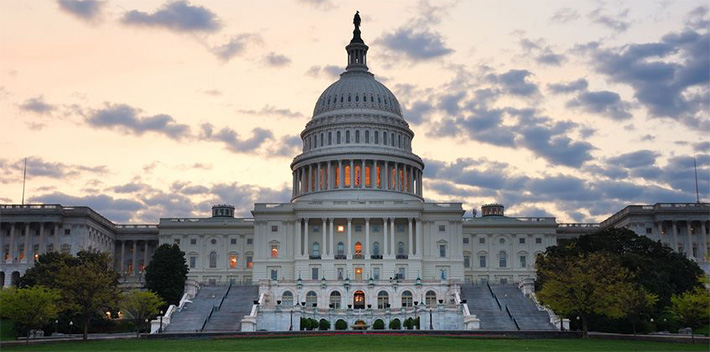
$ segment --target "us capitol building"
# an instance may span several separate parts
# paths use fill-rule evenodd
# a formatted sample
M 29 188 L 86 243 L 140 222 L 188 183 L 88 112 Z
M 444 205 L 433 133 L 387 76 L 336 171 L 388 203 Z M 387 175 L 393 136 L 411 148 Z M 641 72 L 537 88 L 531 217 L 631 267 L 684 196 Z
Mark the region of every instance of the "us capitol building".
M 174 307 L 174 326 L 188 297 L 197 305 L 202 292 L 211 292 L 212 307 L 236 294 L 248 301 L 248 307 L 233 312 L 229 330 L 289 330 L 295 317 L 310 317 L 370 326 L 377 318 L 386 322 L 420 315 L 422 328 L 449 329 L 477 329 L 486 324 L 485 314 L 474 310 L 471 294 L 463 293 L 462 286 L 483 287 L 488 283 L 530 290 L 536 255 L 561 240 L 609 227 L 625 227 L 664 243 L 694 259 L 708 272 L 709 203 L 677 203 L 629 206 L 600 224 L 561 224 L 551 217 L 507 217 L 501 204 L 483 205 L 480 217 L 466 218 L 461 203 L 427 203 L 423 197 L 423 160 L 411 150 L 414 133 L 404 118 L 397 97 L 367 70 L 368 47 L 362 40 L 357 16 L 351 42 L 346 46 L 348 66 L 337 81 L 324 90 L 316 102 L 312 117 L 302 132 L 303 150 L 291 163 L 292 194 L 291 203 L 254 204 L 253 218 L 235 218 L 232 205 L 215 205 L 209 218 L 161 218 L 159 224 L 115 224 L 88 207 L 52 205 L 0 205 L 0 245 L 3 249 L 0 278 L 5 288 L 17 280 L 42 252 L 59 251 L 74 254 L 85 248 L 111 252 L 125 286 L 141 286 L 143 271 L 158 244 L 177 243 L 186 254 L 189 284 L 180 307 Z M 549 322 L 556 323 L 551 312 Z

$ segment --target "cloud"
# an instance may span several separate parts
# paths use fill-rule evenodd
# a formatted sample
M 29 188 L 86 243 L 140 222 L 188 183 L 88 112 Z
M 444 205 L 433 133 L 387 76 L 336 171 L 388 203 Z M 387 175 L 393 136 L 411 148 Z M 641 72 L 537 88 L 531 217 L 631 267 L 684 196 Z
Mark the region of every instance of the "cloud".
M 199 6 L 192 6 L 188 1 L 177 1 L 164 4 L 160 9 L 152 13 L 143 12 L 135 10 L 129 11 L 123 15 L 122 21 L 124 24 L 140 26 L 159 27 L 169 30 L 179 32 L 213 32 L 218 31 L 221 27 L 221 23 L 217 15 L 205 7 Z
M 42 115 L 49 114 L 55 110 L 56 110 L 56 106 L 49 104 L 45 102 L 43 96 L 38 96 L 38 97 L 27 99 L 26 101 L 19 105 L 19 107 L 21 110 L 30 112 Z
M 619 166 L 627 168 L 633 168 L 646 167 L 654 165 L 658 153 L 650 150 L 640 150 L 638 151 L 624 154 L 614 157 L 610 158 L 607 160 L 610 164 Z
M 251 115 L 261 116 L 266 115 L 278 116 L 290 118 L 303 118 L 304 116 L 302 113 L 293 111 L 289 109 L 285 108 L 277 108 L 270 105 L 266 105 L 259 110 L 248 110 L 244 109 L 238 110 L 239 112 Z
M 100 17 L 103 8 L 106 3 L 102 1 L 92 0 L 57 0 L 60 9 L 83 20 L 94 20 Z
M 442 36 L 438 33 L 422 27 L 406 27 L 401 27 L 390 33 L 386 33 L 375 41 L 376 44 L 382 45 L 397 56 L 402 56 L 414 61 L 425 61 L 435 59 L 453 53 L 454 50 L 447 47 Z
M 403 106 L 403 114 L 406 120 L 410 123 L 416 125 L 420 124 L 426 121 L 427 117 L 426 115 L 434 109 L 430 103 L 423 101 L 415 101 L 408 106 Z
M 58 179 L 63 179 L 76 177 L 80 175 L 90 173 L 90 174 L 103 175 L 108 173 L 108 168 L 105 166 L 89 166 L 66 164 L 59 162 L 54 162 L 46 161 L 40 157 L 32 156 L 27 158 L 27 178 L 44 177 Z M 13 162 L 4 159 L 0 159 L 0 165 L 5 172 L 6 176 L 11 174 L 10 170 L 14 170 L 20 179 L 24 168 L 24 159 L 19 159 Z
M 320 77 L 322 73 L 327 77 L 333 79 L 338 79 L 341 73 L 345 70 L 341 67 L 333 65 L 328 65 L 326 66 L 313 66 L 308 69 L 307 74 L 313 77 Z
M 570 138 L 561 134 L 555 134 L 552 129 L 540 126 L 524 126 L 521 130 L 521 136 L 516 140 L 520 145 L 529 149 L 539 156 L 554 164 L 564 165 L 574 167 L 578 167 L 587 161 L 592 160 L 591 151 L 596 148 L 586 141 L 574 141 Z
M 283 136 L 276 142 L 274 147 L 269 150 L 268 154 L 271 156 L 289 157 L 293 157 L 300 153 L 302 148 L 302 139 L 298 136 L 290 136 L 286 135 L 288 136 Z
M 535 41 L 525 38 L 520 41 L 522 47 L 528 56 L 531 55 L 535 56 L 535 60 L 537 63 L 545 65 L 560 66 L 567 58 L 563 55 L 554 53 L 550 46 L 548 46 L 542 38 Z
M 586 79 L 582 78 L 573 81 L 563 83 L 549 84 L 547 85 L 547 89 L 553 93 L 557 94 L 572 93 L 578 91 L 584 91 L 588 88 L 588 83 Z
M 143 208 L 143 204 L 135 200 L 115 198 L 105 195 L 72 196 L 59 192 L 55 192 L 29 198 L 28 203 L 59 204 L 67 206 L 86 206 L 91 208 L 112 221 L 119 222 L 127 222 L 132 220 L 135 213 Z M 157 221 L 156 218 L 153 222 Z
M 180 139 L 190 134 L 190 130 L 189 126 L 177 123 L 171 116 L 164 114 L 142 117 L 137 115 L 142 111 L 124 104 L 110 104 L 106 103 L 104 108 L 92 111 L 90 115 L 85 120 L 90 126 L 100 128 L 117 128 L 122 130 L 139 136 L 147 132 L 155 132 L 174 139 Z
M 577 97 L 567 102 L 566 106 L 572 108 L 579 108 L 587 112 L 601 115 L 609 117 L 615 120 L 624 120 L 629 119 L 633 116 L 629 111 L 631 104 L 622 100 L 621 99 L 618 93 L 607 91 L 597 91 L 593 92 L 589 91 L 580 93 Z
M 629 9 L 623 10 L 615 15 L 609 15 L 602 12 L 602 7 L 599 7 L 588 14 L 587 17 L 593 22 L 604 26 L 617 32 L 624 32 L 630 27 L 630 23 L 627 19 L 629 11 Z
M 562 8 L 558 10 L 551 16 L 550 21 L 556 23 L 567 23 L 575 21 L 581 17 L 579 13 L 575 10 L 570 8 Z
M 208 90 L 204 90 L 201 92 L 207 95 L 216 96 L 220 96 L 223 94 L 222 91 L 215 89 L 212 89 Z
M 512 69 L 502 74 L 489 74 L 487 77 L 489 81 L 500 85 L 508 94 L 525 97 L 530 97 L 539 94 L 539 90 L 536 84 L 527 81 L 528 77 L 532 76 L 532 72 L 525 70 Z
M 314 8 L 320 9 L 323 10 L 330 10 L 336 8 L 335 4 L 329 0 L 298 0 L 299 3 L 306 4 Z
M 283 55 L 278 54 L 271 52 L 264 59 L 268 66 L 277 67 L 281 67 L 286 66 L 291 63 L 291 59 Z
M 273 139 L 273 133 L 268 130 L 260 128 L 254 128 L 252 131 L 252 137 L 243 140 L 236 131 L 226 127 L 216 131 L 213 125 L 206 123 L 201 125 L 201 133 L 200 138 L 204 140 L 217 141 L 223 142 L 228 150 L 238 153 L 245 153 L 252 152 L 260 148 L 265 141 Z

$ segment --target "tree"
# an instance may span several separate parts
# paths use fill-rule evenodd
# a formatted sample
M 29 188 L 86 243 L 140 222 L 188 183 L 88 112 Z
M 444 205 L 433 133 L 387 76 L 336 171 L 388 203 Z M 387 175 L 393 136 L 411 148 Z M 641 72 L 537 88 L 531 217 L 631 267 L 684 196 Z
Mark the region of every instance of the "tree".
M 26 329 L 27 343 L 29 345 L 30 331 L 33 329 L 39 329 L 45 324 L 49 322 L 57 316 L 59 310 L 58 305 L 60 295 L 58 291 L 53 289 L 49 289 L 43 286 L 38 285 L 28 288 L 11 288 L 0 291 L 0 311 L 4 317 L 6 317 L 13 321 L 16 327 L 20 326 Z
M 140 335 L 140 327 L 146 319 L 154 318 L 159 312 L 160 307 L 164 305 L 166 302 L 154 293 L 149 291 L 144 291 L 132 290 L 121 295 L 120 308 L 123 313 L 127 315 L 128 318 L 133 320 L 136 327 L 136 334 L 138 338 Z
M 682 294 L 673 296 L 671 300 L 672 301 L 671 310 L 674 316 L 682 322 L 687 327 L 696 328 L 710 324 L 710 295 L 710 291 L 703 287 L 696 287 L 694 290 L 688 291 Z
M 105 312 L 116 306 L 118 301 L 118 282 L 120 275 L 113 270 L 111 257 L 108 253 L 92 251 L 82 251 L 77 254 L 78 265 L 72 266 L 61 266 L 57 275 L 56 284 L 60 289 L 68 310 L 78 313 L 83 321 L 83 340 L 87 341 L 88 333 L 88 327 L 91 320 L 98 313 L 102 316 Z
M 346 330 L 347 328 L 347 324 L 345 321 L 345 320 L 340 319 L 336 321 L 335 325 L 335 329 L 338 330 Z
M 658 300 L 658 296 L 649 292 L 643 287 L 639 285 L 634 285 L 633 291 L 629 292 L 628 295 L 621 297 L 622 308 L 626 313 L 626 317 L 632 325 L 632 329 L 635 336 L 637 325 L 653 314 L 655 304 Z
M 629 271 L 623 267 L 615 257 L 607 253 L 592 253 L 587 256 L 581 256 L 573 260 L 565 260 L 568 258 L 546 257 L 541 257 L 537 259 L 542 261 L 538 268 L 538 272 L 546 276 L 546 281 L 538 293 L 539 299 L 555 311 L 566 316 L 578 315 L 582 320 L 583 337 L 587 338 L 587 318 L 594 313 L 612 318 L 622 318 L 627 312 L 623 304 L 624 297 L 633 293 L 634 289 Z M 551 261 L 561 261 L 556 263 L 548 263 Z M 555 270 L 548 270 L 551 266 Z
M 401 323 L 399 319 L 392 319 L 389 324 L 389 328 L 392 330 L 397 330 L 401 329 Z
M 61 267 L 78 265 L 78 258 L 69 254 L 52 251 L 39 255 L 33 267 L 29 268 L 22 277 L 21 276 L 18 282 L 18 287 L 23 288 L 31 287 L 37 285 L 42 285 L 46 287 L 56 287 L 57 275 Z
M 329 321 L 325 319 L 321 319 L 319 322 L 318 326 L 319 330 L 329 330 L 331 325 Z
M 163 244 L 157 248 L 149 264 L 146 268 L 146 272 L 145 277 L 146 283 L 145 287 L 159 295 L 168 304 L 179 304 L 184 288 L 185 283 L 189 269 L 186 263 L 185 254 L 177 244 Z

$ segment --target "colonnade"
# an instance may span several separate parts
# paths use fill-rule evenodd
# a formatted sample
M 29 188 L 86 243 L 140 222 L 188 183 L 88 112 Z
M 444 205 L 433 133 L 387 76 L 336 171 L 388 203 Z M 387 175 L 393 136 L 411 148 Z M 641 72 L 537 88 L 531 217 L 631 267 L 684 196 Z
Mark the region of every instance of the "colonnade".
M 293 197 L 313 192 L 337 189 L 351 189 L 355 188 L 393 190 L 422 196 L 422 172 L 418 167 L 405 163 L 367 159 L 350 159 L 346 160 L 328 161 L 306 164 L 293 171 L 292 193 Z
M 60 249 L 59 237 L 60 223 L 54 222 L 47 222 L 29 223 L 31 222 L 19 223 L 11 222 L 9 225 L 9 236 L 3 236 L 3 261 L 7 264 L 16 263 L 33 264 L 37 256 L 53 250 L 58 252 Z M 51 242 L 46 240 L 47 236 L 52 237 Z M 32 239 L 38 236 L 38 241 Z M 48 246 L 47 242 L 50 242 Z
M 708 255 L 708 238 L 707 231 L 708 221 L 678 220 L 667 220 L 665 221 L 659 221 L 654 223 L 654 227 L 650 231 L 646 230 L 646 235 L 654 240 L 658 240 L 669 245 L 674 250 L 681 252 L 685 252 L 687 257 L 692 258 L 701 259 Z M 686 235 L 686 240 L 682 241 L 682 235 Z M 681 228 L 685 229 L 685 233 L 681 234 Z M 695 252 L 693 245 L 695 243 Z M 671 225 L 667 227 L 663 225 Z M 685 226 L 678 226 L 681 224 Z
M 422 239 L 422 229 L 421 220 L 413 218 L 369 218 L 359 219 L 363 226 L 365 237 L 362 253 L 354 253 L 353 232 L 353 218 L 319 218 L 313 219 L 301 218 L 296 220 L 295 237 L 295 253 L 294 257 L 302 259 L 310 258 L 315 259 L 336 259 L 335 243 L 344 241 L 345 257 L 337 259 L 393 259 L 398 256 L 395 239 L 396 225 L 402 225 L 406 227 L 405 232 L 407 234 L 406 257 L 399 258 L 421 257 Z M 314 255 L 311 246 L 312 240 L 311 235 L 319 237 L 320 255 Z M 373 253 L 373 243 L 371 239 L 383 245 L 379 255 Z M 318 226 L 320 234 L 311 234 L 311 226 Z M 373 226 L 382 226 L 377 233 L 372 232 Z M 342 236 L 347 238 L 337 240 L 334 236 Z M 336 225 L 341 231 L 336 231 Z
M 157 248 L 158 241 L 135 239 L 137 240 L 124 240 L 116 241 L 118 247 L 118 242 L 120 242 L 120 263 L 117 269 L 119 273 L 131 276 L 137 275 L 145 270 L 145 266 L 147 266 L 151 257 L 149 254 L 149 245 L 152 241 Z M 138 242 L 143 242 L 143 268 L 137 265 L 138 255 Z M 126 244 L 130 242 L 132 247 L 130 262 L 126 264 Z

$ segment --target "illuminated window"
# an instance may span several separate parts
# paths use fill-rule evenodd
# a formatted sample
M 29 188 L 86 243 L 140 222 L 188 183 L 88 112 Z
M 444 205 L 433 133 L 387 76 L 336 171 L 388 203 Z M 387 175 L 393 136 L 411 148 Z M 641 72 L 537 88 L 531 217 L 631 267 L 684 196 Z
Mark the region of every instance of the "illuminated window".
M 246 259 L 247 264 L 247 268 L 252 269 L 253 267 L 253 261 L 252 256 L 247 256 Z
M 231 269 L 232 269 L 236 268 L 237 264 L 237 255 L 235 254 L 231 254 L 229 258 L 229 264 Z
M 376 168 L 376 187 L 381 187 L 381 169 L 379 165 L 377 165 Z
M 360 242 L 357 242 L 355 245 L 355 254 L 357 255 L 361 255 L 362 253 L 362 246 Z
M 365 169 L 365 186 L 367 187 L 371 187 L 371 170 L 370 166 L 366 166 Z
M 350 177 L 350 166 L 348 165 L 346 165 L 344 169 L 344 173 L 345 185 L 346 187 L 350 187 L 351 182 Z
M 339 225 L 336 227 L 337 229 L 336 231 L 341 233 L 345 231 L 345 226 L 343 225 Z
M 355 180 L 355 186 L 358 187 L 361 185 L 361 166 L 359 165 L 355 165 L 354 169 L 355 171 L 355 176 L 354 174 Z
M 273 258 L 277 258 L 279 250 L 278 245 L 274 244 L 275 245 L 271 245 L 271 257 Z
M 340 183 L 340 168 L 336 166 L 334 175 L 335 177 L 335 187 L 342 186 Z

